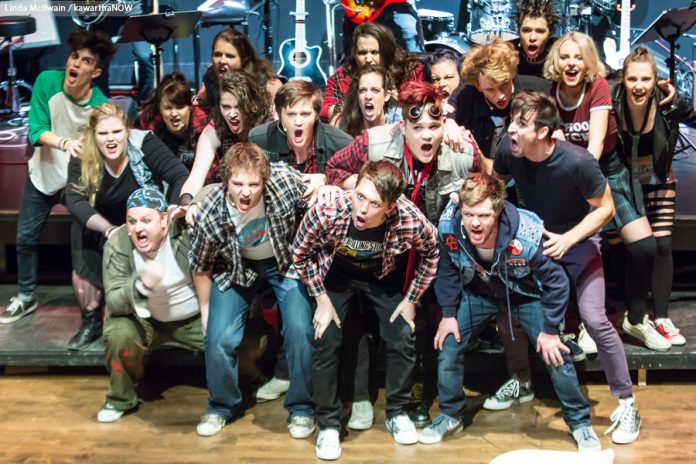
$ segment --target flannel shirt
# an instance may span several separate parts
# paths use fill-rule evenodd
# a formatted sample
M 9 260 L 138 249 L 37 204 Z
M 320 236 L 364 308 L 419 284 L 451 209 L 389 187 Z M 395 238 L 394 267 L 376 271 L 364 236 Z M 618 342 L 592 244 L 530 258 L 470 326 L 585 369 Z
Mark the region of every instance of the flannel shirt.
M 306 284 L 309 294 L 314 297 L 325 293 L 324 280 L 330 268 L 337 249 L 347 234 L 352 220 L 352 192 L 346 192 L 332 205 L 328 206 L 317 203 L 309 210 L 300 224 L 293 246 L 293 259 L 296 270 Z M 396 201 L 396 206 L 387 217 L 387 230 L 385 236 L 381 279 L 396 268 L 396 257 L 414 247 L 419 251 L 416 272 L 405 296 L 409 302 L 417 303 L 435 278 L 439 256 L 436 228 L 431 224 L 413 203 L 402 196 Z
M 222 293 L 234 284 L 245 287 L 251 286 L 257 277 L 257 273 L 250 268 L 245 268 L 240 251 L 236 230 L 226 203 L 227 187 L 221 184 L 208 193 L 203 201 L 190 234 L 191 247 L 189 258 L 193 272 L 202 272 L 211 271 L 213 278 Z M 269 228 L 268 232 L 270 241 L 280 274 L 289 277 L 297 276 L 292 267 L 291 245 L 296 232 L 298 219 L 306 211 L 307 205 L 302 196 L 307 187 L 302 183 L 302 174 L 282 163 L 272 163 L 271 177 L 265 182 L 263 196 Z
M 327 184 L 339 186 L 352 175 L 359 173 L 364 163 L 368 160 L 369 152 L 369 132 L 365 129 L 354 139 L 352 143 L 337 152 L 329 160 L 325 169 Z

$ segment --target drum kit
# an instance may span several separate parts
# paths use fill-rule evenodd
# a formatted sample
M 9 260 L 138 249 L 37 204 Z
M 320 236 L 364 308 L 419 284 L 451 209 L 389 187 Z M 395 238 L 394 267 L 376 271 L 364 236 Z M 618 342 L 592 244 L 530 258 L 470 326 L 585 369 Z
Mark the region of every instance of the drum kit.
M 419 15 L 422 22 L 426 51 L 433 51 L 439 48 L 445 48 L 462 55 L 468 51 L 470 44 L 480 45 L 487 44 L 497 39 L 507 41 L 518 38 L 512 14 L 512 0 L 468 0 L 467 7 L 470 14 L 470 20 L 466 31 L 456 32 L 454 24 L 454 14 L 448 12 L 426 9 L 418 9 Z

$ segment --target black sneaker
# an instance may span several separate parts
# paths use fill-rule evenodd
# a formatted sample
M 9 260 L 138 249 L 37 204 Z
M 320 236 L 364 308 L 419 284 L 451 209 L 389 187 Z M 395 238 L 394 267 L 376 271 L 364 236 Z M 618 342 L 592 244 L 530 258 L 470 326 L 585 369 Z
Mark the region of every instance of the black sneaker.
M 13 323 L 36 309 L 38 305 L 36 299 L 33 299 L 29 302 L 24 302 L 18 297 L 12 297 L 10 300 L 10 304 L 0 310 L 0 323 L 5 324 Z

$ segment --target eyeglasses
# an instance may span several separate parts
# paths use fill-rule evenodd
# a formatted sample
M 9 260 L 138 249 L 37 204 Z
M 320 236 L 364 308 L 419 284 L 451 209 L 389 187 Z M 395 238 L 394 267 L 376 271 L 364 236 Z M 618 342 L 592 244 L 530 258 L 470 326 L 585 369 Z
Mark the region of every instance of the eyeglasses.
M 422 118 L 426 105 L 428 114 L 434 119 L 439 119 L 442 115 L 442 109 L 440 105 L 431 102 L 429 103 L 427 102 L 420 105 L 414 105 L 409 108 L 407 115 L 408 119 L 412 122 L 417 122 Z

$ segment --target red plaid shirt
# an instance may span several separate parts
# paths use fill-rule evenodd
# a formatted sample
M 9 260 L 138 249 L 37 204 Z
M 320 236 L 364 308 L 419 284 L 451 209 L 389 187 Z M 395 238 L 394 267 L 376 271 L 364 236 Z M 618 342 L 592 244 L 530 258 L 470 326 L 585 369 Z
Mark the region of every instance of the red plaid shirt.
M 348 145 L 334 154 L 327 163 L 325 172 L 326 174 L 327 184 L 339 186 L 352 175 L 359 173 L 364 163 L 368 160 L 369 150 L 369 134 L 367 130 L 364 130 Z
M 195 151 L 197 142 L 200 135 L 208 123 L 208 116 L 203 109 L 197 106 L 193 106 L 189 121 L 189 126 L 192 130 L 188 131 L 190 147 Z M 161 115 L 157 115 L 153 120 L 146 121 L 141 113 L 133 124 L 134 129 L 150 130 L 159 137 L 167 130 Z
M 324 280 L 330 268 L 337 249 L 347 234 L 351 223 L 352 201 L 352 192 L 346 192 L 332 205 L 328 206 L 318 203 L 308 211 L 298 229 L 293 246 L 293 260 L 295 268 L 305 283 L 310 295 L 314 297 L 325 293 Z M 396 267 L 396 256 L 406 253 L 413 247 L 419 251 L 417 265 L 414 277 L 404 297 L 410 302 L 417 303 L 435 278 L 439 257 L 439 251 L 436 244 L 438 232 L 413 203 L 402 196 L 396 201 L 397 207 L 388 215 L 381 278 L 394 271 Z

